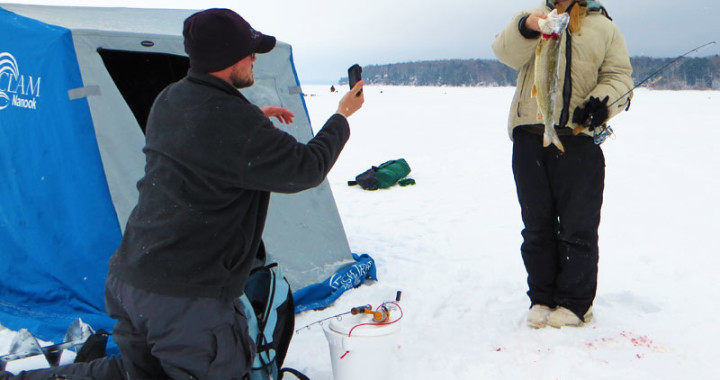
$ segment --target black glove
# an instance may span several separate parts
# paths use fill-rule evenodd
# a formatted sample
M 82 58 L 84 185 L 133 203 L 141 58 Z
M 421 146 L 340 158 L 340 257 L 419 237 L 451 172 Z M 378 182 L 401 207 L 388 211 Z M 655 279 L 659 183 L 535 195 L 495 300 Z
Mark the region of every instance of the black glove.
M 609 115 L 608 106 L 609 96 L 607 96 L 601 101 L 597 98 L 592 96 L 581 106 L 579 106 L 574 110 L 572 122 L 585 127 L 592 131 L 597 127 L 603 125 L 607 120 Z

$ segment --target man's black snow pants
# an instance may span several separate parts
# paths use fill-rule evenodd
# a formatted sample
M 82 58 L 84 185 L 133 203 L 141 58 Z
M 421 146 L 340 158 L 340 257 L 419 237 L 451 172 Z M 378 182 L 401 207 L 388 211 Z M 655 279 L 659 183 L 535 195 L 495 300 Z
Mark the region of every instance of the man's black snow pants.
M 593 303 L 597 288 L 598 254 L 598 232 L 604 188 L 605 162 L 602 150 L 589 136 L 560 136 L 566 152 L 559 151 L 555 146 L 543 147 L 541 136 L 520 128 L 515 127 L 512 164 L 524 226 L 521 252 L 528 275 L 529 296 L 532 304 L 539 304 L 551 307 L 562 306 L 568 308 L 581 318 Z
M 53 379 L 88 380 L 116 380 L 213 379 L 241 380 L 245 378 L 251 367 L 256 347 L 249 337 L 247 320 L 239 300 L 221 300 L 210 298 L 182 298 L 165 296 L 132 287 L 109 275 L 106 286 L 106 312 L 117 321 L 113 329 L 113 338 L 121 351 L 121 358 L 114 357 L 98 359 L 88 363 L 72 364 L 51 369 L 23 372 L 14 377 L 0 375 L 0 379 L 41 380 Z

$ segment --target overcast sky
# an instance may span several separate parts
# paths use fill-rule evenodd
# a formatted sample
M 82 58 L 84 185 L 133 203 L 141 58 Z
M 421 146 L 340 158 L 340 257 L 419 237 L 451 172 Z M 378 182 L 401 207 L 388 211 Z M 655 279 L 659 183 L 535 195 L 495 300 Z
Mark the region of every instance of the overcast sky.
M 452 59 L 495 58 L 490 47 L 495 35 L 505 27 L 515 12 L 536 7 L 541 4 L 543 0 L 361 0 L 257 0 L 253 1 L 201 0 L 0 0 L 9 3 L 200 9 L 214 7 L 230 8 L 241 14 L 256 29 L 292 45 L 296 67 L 301 83 L 334 83 L 346 74 L 347 67 L 354 63 L 365 65 L 427 60 Z M 625 36 L 631 56 L 675 57 L 707 42 L 718 40 L 718 44 L 712 45 L 693 56 L 720 55 L 720 23 L 716 21 L 720 8 L 720 0 L 673 1 L 669 0 L 604 0 L 602 2 Z

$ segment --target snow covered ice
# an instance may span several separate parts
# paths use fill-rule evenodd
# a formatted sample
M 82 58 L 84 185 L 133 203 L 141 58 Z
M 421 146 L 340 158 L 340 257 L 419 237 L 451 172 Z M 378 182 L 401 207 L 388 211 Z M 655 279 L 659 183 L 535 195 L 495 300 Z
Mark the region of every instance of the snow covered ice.
M 720 126 L 720 92 L 636 90 L 630 110 L 609 122 L 616 134 L 603 145 L 606 161 L 606 186 L 600 234 L 600 268 L 594 320 L 584 327 L 534 330 L 526 327 L 525 318 L 529 305 L 526 290 L 526 275 L 520 254 L 522 224 L 511 169 L 512 144 L 507 135 L 507 114 L 514 88 L 395 87 L 366 86 L 364 108 L 351 117 L 351 139 L 328 177 L 353 253 L 368 253 L 376 260 L 379 280 L 346 292 L 330 309 L 300 313 L 296 319 L 296 333 L 284 365 L 300 370 L 314 380 L 332 379 L 328 344 L 319 325 L 301 327 L 366 303 L 375 306 L 394 298 L 397 291 L 403 291 L 401 331 L 398 335 L 403 379 L 652 379 L 711 378 L 720 372 L 718 341 L 720 334 L 715 318 L 720 306 L 715 290 L 720 251 L 714 241 L 720 229 L 718 199 L 720 192 L 720 143 L 715 133 Z M 417 185 L 370 192 L 346 183 L 373 165 L 401 157 L 408 161 Z M 330 86 L 302 86 L 314 129 L 318 129 L 335 110 L 346 86 L 338 93 L 331 93 Z M 0 330 L 0 354 L 7 351 L 13 332 Z M 367 376 L 382 376 L 370 365 Z

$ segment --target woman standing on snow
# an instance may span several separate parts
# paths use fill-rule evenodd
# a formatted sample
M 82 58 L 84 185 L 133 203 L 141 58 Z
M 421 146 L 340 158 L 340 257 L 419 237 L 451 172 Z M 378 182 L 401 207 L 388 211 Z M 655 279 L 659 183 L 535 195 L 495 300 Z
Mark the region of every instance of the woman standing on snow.
M 528 275 L 529 296 L 531 305 L 527 320 L 530 327 L 541 328 L 548 324 L 554 327 L 580 326 L 592 318 L 592 306 L 597 289 L 598 231 L 604 186 L 605 164 L 600 144 L 608 132 L 603 125 L 612 117 L 628 107 L 631 95 L 627 94 L 633 87 L 632 70 L 624 39 L 600 2 L 589 0 L 547 0 L 541 8 L 517 14 L 511 22 L 496 38 L 493 45 L 494 52 L 500 61 L 519 71 L 516 90 L 509 116 L 509 134 L 514 143 L 512 164 L 524 225 L 522 255 Z M 560 40 L 560 56 L 555 128 L 565 148 L 563 153 L 554 146 L 543 148 L 543 125 L 537 118 L 537 102 L 531 95 L 534 82 L 535 50 L 541 35 L 538 21 L 556 7 L 559 13 L 569 12 L 570 24 Z

